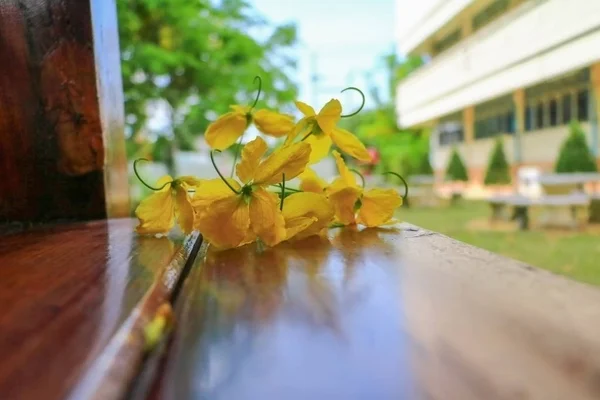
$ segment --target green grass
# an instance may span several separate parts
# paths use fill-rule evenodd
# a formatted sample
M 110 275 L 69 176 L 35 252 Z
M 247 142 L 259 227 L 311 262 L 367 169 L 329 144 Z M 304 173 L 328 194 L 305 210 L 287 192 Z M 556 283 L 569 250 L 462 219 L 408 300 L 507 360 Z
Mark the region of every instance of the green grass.
M 600 238 L 598 227 L 593 228 L 595 233 L 559 231 L 517 231 L 516 226 L 511 230 L 506 231 L 492 230 L 488 225 L 487 220 L 491 214 L 486 202 L 466 202 L 452 207 L 432 209 L 420 208 L 403 208 L 398 217 L 402 220 L 444 234 L 456 239 L 533 265 L 584 282 L 600 286 Z

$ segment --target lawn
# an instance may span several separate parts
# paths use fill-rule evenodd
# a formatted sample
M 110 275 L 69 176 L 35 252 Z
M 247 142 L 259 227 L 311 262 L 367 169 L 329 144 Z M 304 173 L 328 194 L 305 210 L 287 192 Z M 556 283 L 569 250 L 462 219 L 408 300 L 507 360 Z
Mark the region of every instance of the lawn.
M 600 235 L 596 226 L 595 233 L 559 231 L 534 231 L 522 232 L 515 229 L 494 230 L 489 226 L 488 219 L 490 211 L 485 202 L 465 202 L 459 205 L 447 208 L 428 209 L 422 208 L 403 208 L 398 217 L 402 220 L 432 230 L 439 232 L 461 241 L 558 273 L 580 281 L 600 286 Z

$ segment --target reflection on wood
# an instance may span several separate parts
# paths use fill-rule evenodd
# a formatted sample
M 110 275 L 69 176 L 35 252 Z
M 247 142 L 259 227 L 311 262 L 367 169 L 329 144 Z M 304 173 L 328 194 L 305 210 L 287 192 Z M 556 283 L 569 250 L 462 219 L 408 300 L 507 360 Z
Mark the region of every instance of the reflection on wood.
M 152 399 L 455 399 L 600 399 L 600 291 L 454 241 L 441 235 L 405 225 L 397 229 L 333 230 L 330 242 L 314 239 L 283 245 L 258 255 L 252 247 L 217 253 L 203 249 L 186 282 L 176 310 L 180 321 L 152 393 Z
M 72 389 L 83 373 L 100 354 L 100 360 L 111 361 L 108 353 L 123 350 L 115 345 L 115 331 L 126 334 L 134 329 L 140 318 L 150 318 L 160 304 L 168 300 L 171 291 L 186 261 L 190 256 L 195 237 L 184 242 L 181 238 L 141 238 L 134 233 L 134 221 L 126 219 L 61 226 L 1 237 L 0 246 L 0 299 L 3 306 L 0 312 L 0 398 L 62 399 Z M 104 389 L 124 390 L 128 377 L 135 373 L 135 366 L 124 356 L 120 363 L 119 374 L 110 386 L 104 380 Z M 78 398 L 90 398 L 94 385 L 111 371 L 96 367 L 93 380 L 85 379 L 79 382 L 76 393 L 86 394 Z M 130 358 L 141 357 L 141 352 L 133 340 L 128 346 Z

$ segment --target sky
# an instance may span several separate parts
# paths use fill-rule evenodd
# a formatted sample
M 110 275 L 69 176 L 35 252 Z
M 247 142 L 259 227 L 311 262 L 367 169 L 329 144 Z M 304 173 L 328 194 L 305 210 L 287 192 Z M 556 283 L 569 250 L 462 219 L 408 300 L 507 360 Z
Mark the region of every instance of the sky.
M 250 0 L 258 11 L 271 22 L 278 24 L 292 21 L 297 24 L 300 43 L 298 49 L 298 79 L 300 94 L 299 99 L 319 107 L 333 97 L 340 99 L 345 109 L 351 109 L 360 102 L 356 94 L 350 91 L 340 95 L 339 91 L 348 86 L 357 86 L 367 94 L 364 72 L 375 71 L 374 78 L 382 89 L 381 93 L 386 99 L 385 78 L 379 58 L 385 53 L 389 53 L 394 47 L 394 0 Z M 321 81 L 316 90 L 312 87 L 310 78 L 315 69 Z M 367 106 L 371 103 L 367 97 Z

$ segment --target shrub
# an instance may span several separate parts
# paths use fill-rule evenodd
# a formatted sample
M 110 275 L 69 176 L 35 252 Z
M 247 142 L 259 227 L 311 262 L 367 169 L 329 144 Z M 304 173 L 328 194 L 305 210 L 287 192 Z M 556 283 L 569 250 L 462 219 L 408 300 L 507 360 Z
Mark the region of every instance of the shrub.
M 509 184 L 511 181 L 509 166 L 504 151 L 503 140 L 499 138 L 495 141 L 495 145 L 491 153 L 484 181 L 485 185 L 498 184 Z
M 463 162 L 456 148 L 453 148 L 451 156 L 449 163 L 447 167 L 445 179 L 452 181 L 468 181 L 468 176 L 467 171 Z
M 576 120 L 570 123 L 570 134 L 563 143 L 561 147 L 558 159 L 555 166 L 555 172 L 560 173 L 585 172 L 596 172 L 597 168 L 596 161 L 587 144 L 584 131 Z

